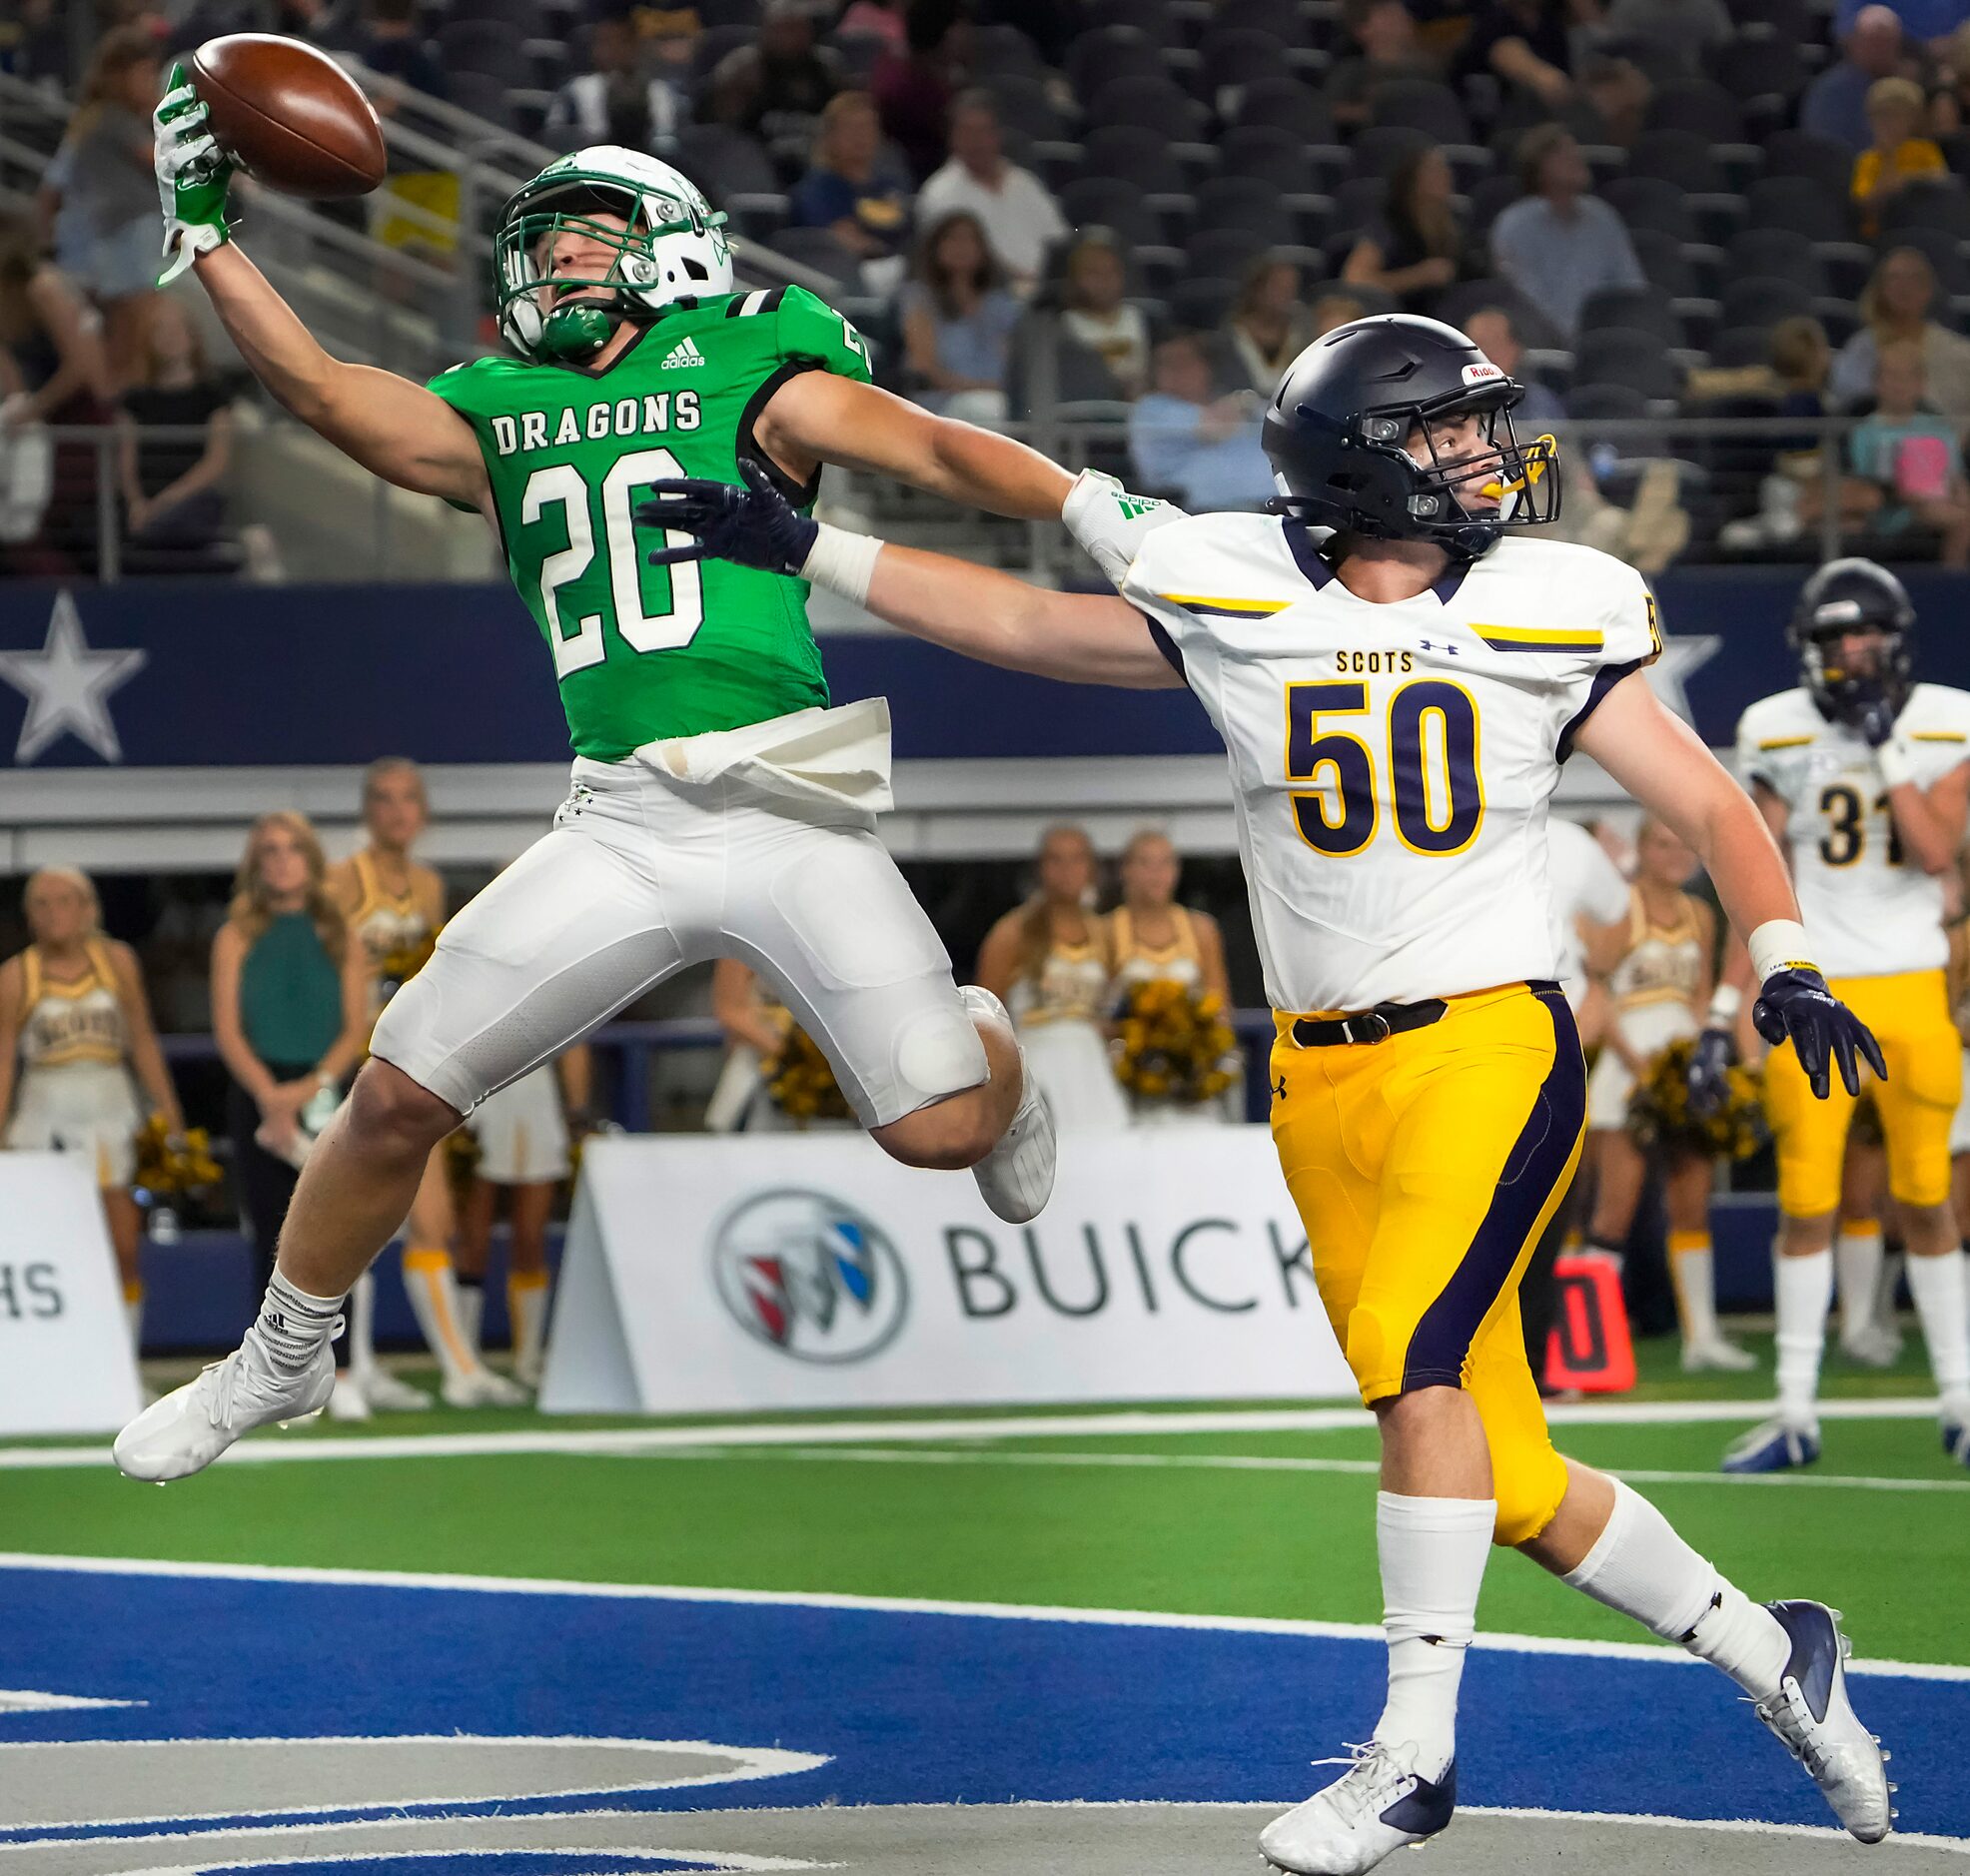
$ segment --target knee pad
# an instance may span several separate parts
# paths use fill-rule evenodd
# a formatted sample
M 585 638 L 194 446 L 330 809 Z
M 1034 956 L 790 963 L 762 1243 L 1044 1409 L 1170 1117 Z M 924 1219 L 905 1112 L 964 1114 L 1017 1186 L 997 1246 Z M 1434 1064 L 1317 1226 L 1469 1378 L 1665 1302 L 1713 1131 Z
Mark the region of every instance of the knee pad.
M 1492 1542 L 1503 1547 L 1517 1546 L 1537 1536 L 1553 1518 L 1565 1493 L 1567 1481 L 1564 1462 L 1548 1444 L 1537 1454 L 1501 1454 L 1492 1447 L 1493 1491 L 1497 1509 Z

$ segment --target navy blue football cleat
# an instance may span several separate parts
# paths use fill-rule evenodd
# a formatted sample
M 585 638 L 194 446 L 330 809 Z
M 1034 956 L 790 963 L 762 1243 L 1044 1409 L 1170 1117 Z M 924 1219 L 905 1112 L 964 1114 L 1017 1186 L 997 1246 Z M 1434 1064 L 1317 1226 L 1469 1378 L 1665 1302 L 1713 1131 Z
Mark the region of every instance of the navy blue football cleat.
M 1727 1449 L 1720 1466 L 1726 1474 L 1771 1473 L 1815 1463 L 1821 1454 L 1817 1423 L 1801 1424 L 1773 1417 L 1733 1442 Z
M 1859 1719 L 1848 1700 L 1844 1662 L 1852 1646 L 1837 1627 L 1838 1612 L 1811 1600 L 1786 1600 L 1766 1605 L 1790 1638 L 1791 1650 L 1777 1694 L 1753 1705 L 1758 1717 L 1806 1768 L 1843 1826 L 1862 1843 L 1877 1843 L 1889 1834 L 1895 1814 L 1885 1767 L 1888 1755 Z

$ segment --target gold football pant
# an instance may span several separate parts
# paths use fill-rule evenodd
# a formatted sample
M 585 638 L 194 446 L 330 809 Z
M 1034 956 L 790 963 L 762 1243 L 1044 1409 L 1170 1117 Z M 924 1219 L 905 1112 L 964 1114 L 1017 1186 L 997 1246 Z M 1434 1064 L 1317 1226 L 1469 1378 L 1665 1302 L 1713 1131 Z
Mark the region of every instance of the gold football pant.
M 1520 1329 L 1516 1286 L 1542 1230 L 1573 1179 L 1584 1126 L 1585 1073 L 1571 1013 L 1555 986 L 1516 984 L 1453 998 L 1437 1023 L 1374 1043 L 1302 1049 L 1292 1038 L 1293 1016 L 1280 1014 L 1273 1057 L 1275 1139 L 1290 1189 L 1306 1228 L 1322 1300 L 1367 1404 L 1430 1386 L 1463 1387 L 1479 1409 L 1491 1458 L 1499 1544 L 1520 1544 L 1544 1529 L 1565 1493 L 1565 1470 L 1550 1441 Z
M 1830 979 L 1829 987 L 1877 1037 L 1888 1072 L 1886 1082 L 1877 1082 L 1863 1065 L 1863 1087 L 1871 1087 L 1886 1144 L 1890 1192 L 1907 1206 L 1932 1207 L 1945 1202 L 1951 1191 L 1950 1132 L 1962 1091 L 1962 1045 L 1950 1017 L 1942 970 Z M 1765 1103 L 1777 1144 L 1779 1204 L 1784 1215 L 1807 1219 L 1834 1212 L 1839 1204 L 1843 1155 L 1855 1103 L 1832 1068 L 1828 1099 L 1816 1100 L 1789 1041 L 1769 1056 L 1765 1072 Z

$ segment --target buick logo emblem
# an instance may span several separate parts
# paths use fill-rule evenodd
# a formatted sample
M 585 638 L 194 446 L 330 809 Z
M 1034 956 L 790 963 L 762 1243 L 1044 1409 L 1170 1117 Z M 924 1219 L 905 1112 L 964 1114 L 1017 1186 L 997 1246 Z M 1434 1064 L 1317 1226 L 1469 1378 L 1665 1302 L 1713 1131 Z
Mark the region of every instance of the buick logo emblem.
M 862 1213 L 823 1192 L 780 1189 L 751 1196 L 721 1217 L 710 1238 L 713 1282 L 728 1312 L 749 1336 L 796 1360 L 827 1365 L 851 1364 L 870 1358 L 892 1342 L 907 1316 L 908 1296 L 903 1265 L 887 1235 Z

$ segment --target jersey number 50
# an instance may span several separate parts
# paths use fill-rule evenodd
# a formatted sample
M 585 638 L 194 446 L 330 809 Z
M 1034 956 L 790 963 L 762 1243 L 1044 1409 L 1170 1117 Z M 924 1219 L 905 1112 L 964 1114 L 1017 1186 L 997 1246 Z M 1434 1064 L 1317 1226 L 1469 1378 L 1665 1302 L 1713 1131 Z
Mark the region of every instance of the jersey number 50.
M 1329 681 L 1292 684 L 1287 689 L 1287 776 L 1293 782 L 1321 782 L 1318 790 L 1291 794 L 1298 831 L 1311 847 L 1330 857 L 1347 857 L 1365 849 L 1378 831 L 1381 799 L 1393 801 L 1397 837 L 1412 851 L 1437 858 L 1461 853 L 1478 837 L 1485 806 L 1478 774 L 1478 729 L 1475 701 L 1460 685 L 1435 678 L 1403 685 L 1387 703 L 1388 790 L 1378 789 L 1375 755 L 1365 739 L 1347 729 L 1323 729 L 1319 719 L 1369 714 L 1367 684 Z
M 646 611 L 642 564 L 631 513 L 631 495 L 654 480 L 682 475 L 682 467 L 669 451 L 657 449 L 628 454 L 614 462 L 600 485 L 603 542 L 617 632 L 638 653 L 678 648 L 689 643 L 703 620 L 700 565 L 693 561 L 668 566 L 669 603 L 658 611 Z M 583 615 L 571 628 L 560 612 L 559 590 L 586 573 L 595 555 L 596 535 L 588 483 L 571 464 L 539 468 L 529 476 L 522 494 L 521 523 L 531 526 L 553 505 L 563 511 L 568 545 L 544 557 L 540 564 L 541 601 L 547 616 L 557 679 L 605 661 L 602 613 Z M 683 545 L 686 535 L 665 535 L 669 545 Z

